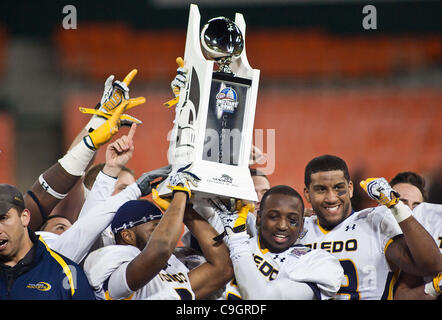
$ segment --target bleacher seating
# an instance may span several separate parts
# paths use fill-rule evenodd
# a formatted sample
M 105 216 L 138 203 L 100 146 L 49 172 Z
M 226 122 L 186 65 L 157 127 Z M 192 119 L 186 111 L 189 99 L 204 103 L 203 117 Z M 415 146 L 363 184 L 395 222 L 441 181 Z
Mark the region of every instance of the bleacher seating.
M 318 30 L 268 29 L 247 31 L 246 46 L 249 61 L 253 67 L 259 68 L 266 78 L 331 76 L 358 77 L 367 75 L 382 76 L 401 70 L 428 67 L 442 59 L 442 43 L 439 35 L 400 35 L 396 36 L 374 35 L 367 36 L 353 35 L 341 36 L 328 34 Z M 176 71 L 175 58 L 184 54 L 185 30 L 165 30 L 135 31 L 122 24 L 95 24 L 83 25 L 77 30 L 61 30 L 54 34 L 55 44 L 60 56 L 62 67 L 72 73 L 96 79 L 101 79 L 110 72 L 123 77 L 128 69 L 135 66 L 140 70 L 139 79 L 151 80 L 168 78 Z

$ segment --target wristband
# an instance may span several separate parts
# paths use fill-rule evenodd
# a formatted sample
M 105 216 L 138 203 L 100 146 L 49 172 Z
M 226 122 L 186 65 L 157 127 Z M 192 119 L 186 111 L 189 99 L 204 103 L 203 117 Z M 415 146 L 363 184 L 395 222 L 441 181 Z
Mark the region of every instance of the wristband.
M 440 294 L 441 290 L 440 288 L 440 284 L 442 276 L 442 272 L 439 273 L 439 274 L 432 279 L 433 280 L 425 284 L 424 292 L 427 294 L 437 298 Z
M 42 173 L 39 177 L 39 182 L 42 188 L 48 193 L 54 197 L 61 200 L 65 198 L 67 194 L 62 194 L 57 192 L 47 183 L 43 177 L 43 175 Z
M 74 176 L 82 176 L 86 169 L 89 163 L 92 159 L 95 153 L 96 152 L 87 147 L 83 140 L 79 142 L 79 143 L 70 150 L 67 153 L 64 157 L 58 160 L 61 166 L 70 174 Z
M 180 185 L 176 186 L 171 186 L 169 185 L 168 187 L 171 191 L 172 189 L 172 194 L 176 193 L 174 192 L 182 192 L 186 193 L 187 198 L 188 200 L 191 196 L 191 192 L 189 188 Z
M 424 292 L 428 295 L 432 296 L 437 298 L 438 297 L 440 293 L 438 293 L 435 289 L 433 285 L 433 281 L 429 281 L 431 282 L 426 283 L 424 288 Z
M 397 222 L 399 223 L 403 221 L 409 217 L 412 216 L 412 212 L 410 208 L 403 203 L 402 201 L 398 201 L 398 203 L 394 206 L 390 208 L 390 210 L 392 213 Z

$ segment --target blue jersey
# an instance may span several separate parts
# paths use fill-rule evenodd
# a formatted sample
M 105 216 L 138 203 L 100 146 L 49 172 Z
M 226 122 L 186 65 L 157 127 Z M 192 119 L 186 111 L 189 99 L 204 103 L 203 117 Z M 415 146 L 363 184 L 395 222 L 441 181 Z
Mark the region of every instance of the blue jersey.
M 84 273 L 80 266 L 67 258 L 50 249 L 44 242 L 41 237 L 38 238 L 33 232 L 29 232 L 31 239 L 34 243 L 33 247 L 27 255 L 14 267 L 10 267 L 0 264 L 0 300 L 94 300 L 94 294 Z

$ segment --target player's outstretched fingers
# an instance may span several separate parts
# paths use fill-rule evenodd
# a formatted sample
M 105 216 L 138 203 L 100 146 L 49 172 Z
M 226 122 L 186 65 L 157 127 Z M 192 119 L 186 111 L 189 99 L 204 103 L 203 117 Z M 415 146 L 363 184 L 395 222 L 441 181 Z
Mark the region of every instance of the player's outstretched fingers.
M 129 85 L 137 73 L 138 72 L 137 69 L 134 69 L 124 78 L 123 83 L 127 85 L 125 86 L 129 86 Z
M 146 102 L 146 99 L 143 97 L 139 97 L 135 98 L 128 99 L 129 103 L 127 107 L 126 110 L 129 110 L 137 106 Z
M 133 123 L 130 128 L 129 132 L 127 136 L 130 140 L 132 140 L 134 136 L 136 131 L 137 125 L 136 123 Z
M 182 57 L 177 57 L 176 60 L 176 62 L 180 68 L 184 67 L 184 59 L 183 61 Z

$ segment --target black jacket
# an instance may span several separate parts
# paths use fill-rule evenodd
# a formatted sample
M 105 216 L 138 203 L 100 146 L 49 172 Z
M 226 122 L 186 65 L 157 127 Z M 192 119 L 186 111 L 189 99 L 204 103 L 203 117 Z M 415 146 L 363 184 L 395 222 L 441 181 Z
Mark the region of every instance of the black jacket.
M 29 230 L 30 237 L 34 244 L 31 250 L 13 268 L 0 263 L 0 300 L 94 300 L 95 296 L 81 267 L 76 263 L 52 250 L 46 245 L 41 237 L 37 237 L 35 233 Z

